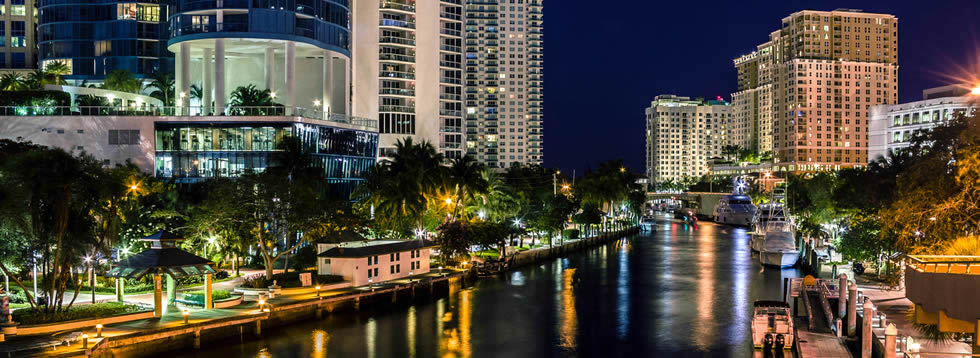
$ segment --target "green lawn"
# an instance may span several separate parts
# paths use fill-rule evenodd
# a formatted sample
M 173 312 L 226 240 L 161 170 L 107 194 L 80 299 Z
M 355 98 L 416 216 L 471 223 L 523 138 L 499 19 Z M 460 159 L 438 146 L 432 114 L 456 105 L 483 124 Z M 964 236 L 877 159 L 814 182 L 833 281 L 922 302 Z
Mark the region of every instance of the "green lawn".
M 493 259 L 498 259 L 499 257 L 499 252 L 495 250 L 482 250 L 484 251 L 480 251 L 471 253 L 472 256 Z

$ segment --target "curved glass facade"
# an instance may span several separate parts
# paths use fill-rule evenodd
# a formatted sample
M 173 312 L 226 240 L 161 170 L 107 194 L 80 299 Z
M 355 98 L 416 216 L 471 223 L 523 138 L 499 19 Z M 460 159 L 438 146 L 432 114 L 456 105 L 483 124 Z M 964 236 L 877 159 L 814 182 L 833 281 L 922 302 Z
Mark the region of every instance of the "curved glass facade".
M 174 13 L 169 19 L 170 44 L 175 44 L 183 41 L 207 38 L 254 38 L 287 40 L 307 43 L 350 56 L 350 12 L 348 0 L 198 0 L 178 2 Z M 222 22 L 218 24 L 218 10 L 222 10 Z
M 114 70 L 125 70 L 144 78 L 155 71 L 172 72 L 173 68 L 171 54 L 165 49 L 167 36 L 166 28 L 167 6 L 156 0 L 127 1 L 105 0 L 38 0 L 38 36 L 39 58 L 41 62 L 58 60 L 70 65 L 72 72 L 67 78 L 79 80 L 86 79 L 99 80 Z

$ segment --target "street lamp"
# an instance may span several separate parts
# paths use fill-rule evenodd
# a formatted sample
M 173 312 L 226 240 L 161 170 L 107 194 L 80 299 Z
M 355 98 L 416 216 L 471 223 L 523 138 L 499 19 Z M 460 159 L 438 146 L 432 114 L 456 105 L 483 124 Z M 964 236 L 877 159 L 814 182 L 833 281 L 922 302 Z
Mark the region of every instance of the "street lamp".
M 980 95 L 980 85 L 978 85 L 978 86 L 972 89 L 970 93 L 972 94 L 970 95 Z
M 189 311 L 190 310 L 184 309 L 182 313 L 184 321 L 184 324 L 188 324 L 189 314 L 190 314 Z
M 318 285 L 315 287 L 316 291 L 316 296 L 318 299 L 322 299 L 320 294 L 321 286 Z

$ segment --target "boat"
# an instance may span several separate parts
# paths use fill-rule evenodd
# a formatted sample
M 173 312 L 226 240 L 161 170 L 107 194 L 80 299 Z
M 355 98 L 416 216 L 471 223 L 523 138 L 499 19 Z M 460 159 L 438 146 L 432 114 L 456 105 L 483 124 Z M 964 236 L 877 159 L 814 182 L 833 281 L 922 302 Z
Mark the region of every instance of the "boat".
M 750 197 L 746 195 L 725 195 L 715 207 L 713 213 L 714 221 L 718 223 L 749 226 L 756 212 L 756 207 L 753 205 Z
M 750 246 L 751 250 L 757 252 L 762 249 L 767 231 L 792 231 L 794 228 L 792 224 L 791 219 L 787 217 L 782 203 L 774 203 L 770 202 L 759 205 L 752 220 L 750 237 Z
M 795 240 L 795 226 L 785 207 L 785 191 L 781 188 L 774 188 L 770 195 L 770 202 L 759 210 L 761 214 L 756 216 L 750 247 L 759 252 L 760 264 L 782 268 L 795 266 L 799 259 L 800 253 Z
M 640 220 L 640 224 L 642 232 L 643 231 L 649 231 L 651 232 L 655 230 L 656 222 L 655 218 L 651 216 L 643 216 Z
M 794 342 L 794 330 L 792 317 L 789 304 L 779 301 L 755 301 L 751 328 L 754 348 L 766 351 L 774 351 L 791 350 Z

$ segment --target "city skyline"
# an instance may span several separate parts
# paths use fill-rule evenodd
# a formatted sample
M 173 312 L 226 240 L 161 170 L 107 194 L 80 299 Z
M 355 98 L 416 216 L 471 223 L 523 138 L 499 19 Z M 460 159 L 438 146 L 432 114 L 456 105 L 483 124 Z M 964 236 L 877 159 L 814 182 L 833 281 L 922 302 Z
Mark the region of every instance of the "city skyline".
M 721 97 L 729 101 L 737 88 L 737 78 L 732 59 L 750 53 L 780 25 L 780 19 L 802 10 L 830 11 L 841 7 L 894 15 L 899 22 L 899 103 L 919 100 L 923 89 L 950 84 L 963 68 L 973 68 L 980 27 L 961 30 L 967 40 L 945 36 L 922 36 L 923 31 L 948 23 L 967 24 L 980 10 L 965 1 L 958 1 L 935 11 L 917 12 L 921 4 L 908 1 L 821 2 L 793 1 L 776 5 L 749 5 L 737 8 L 717 1 L 718 7 L 696 5 L 701 21 L 692 21 L 660 17 L 650 21 L 642 20 L 647 14 L 695 11 L 693 4 L 662 4 L 652 5 L 638 4 L 636 9 L 616 18 L 600 19 L 586 31 L 580 25 L 584 8 L 572 5 L 546 9 L 553 28 L 562 28 L 563 32 L 549 31 L 549 57 L 566 58 L 576 55 L 579 60 L 557 62 L 550 68 L 547 85 L 552 95 L 546 106 L 552 124 L 546 129 L 549 145 L 545 166 L 559 168 L 566 171 L 594 168 L 602 158 L 621 157 L 634 172 L 644 172 L 644 110 L 655 96 L 663 94 L 710 98 Z M 600 42 L 608 53 L 633 52 L 612 62 L 608 56 L 583 57 L 575 44 Z M 673 37 L 649 37 L 657 41 L 636 41 L 621 34 L 681 33 L 686 35 Z M 596 97 L 586 102 L 572 92 L 584 88 L 613 88 L 609 91 L 595 90 L 588 92 Z M 587 68 L 605 65 L 606 71 L 584 71 L 575 76 L 563 76 L 574 68 Z M 670 56 L 657 55 L 669 50 Z M 718 40 L 709 40 L 708 36 L 717 36 Z M 583 142 L 596 144 L 582 147 Z M 649 44 L 638 48 L 637 43 Z

